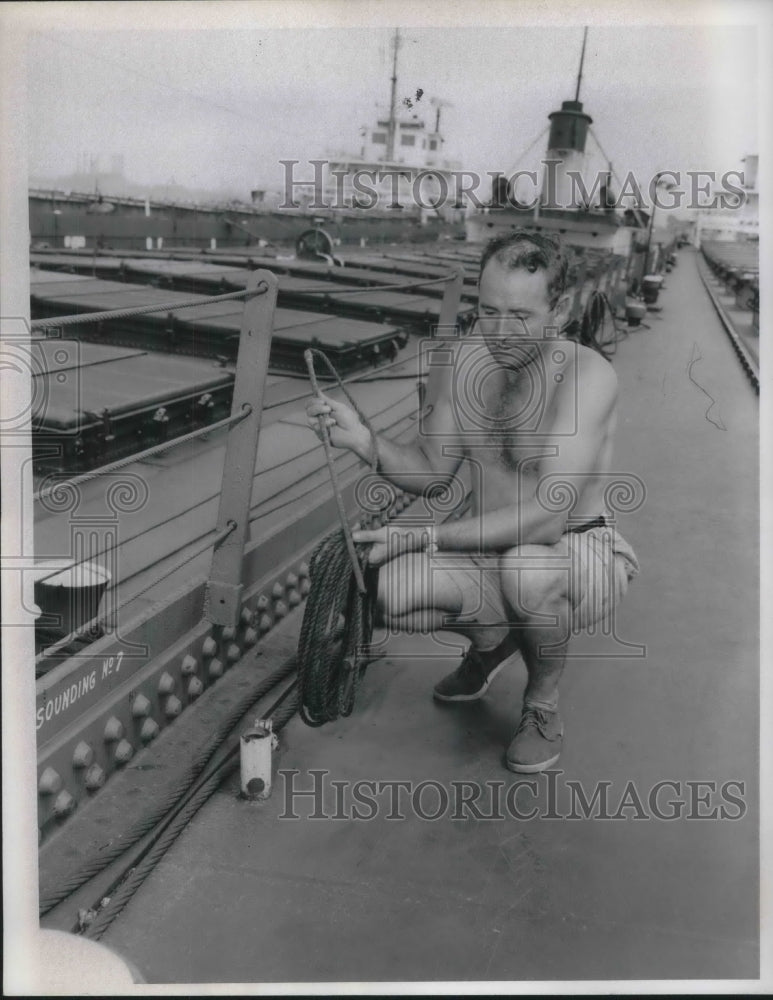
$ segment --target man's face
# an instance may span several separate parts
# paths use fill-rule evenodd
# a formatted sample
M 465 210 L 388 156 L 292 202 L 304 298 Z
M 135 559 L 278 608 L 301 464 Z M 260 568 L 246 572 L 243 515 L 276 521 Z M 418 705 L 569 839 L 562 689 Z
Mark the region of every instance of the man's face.
M 503 366 L 517 371 L 529 364 L 540 352 L 540 344 L 547 336 L 546 329 L 556 327 L 556 316 L 548 301 L 547 273 L 542 268 L 532 272 L 522 268 L 510 269 L 501 265 L 495 260 L 490 260 L 482 272 L 479 284 L 478 320 L 474 332 L 483 337 L 490 353 Z

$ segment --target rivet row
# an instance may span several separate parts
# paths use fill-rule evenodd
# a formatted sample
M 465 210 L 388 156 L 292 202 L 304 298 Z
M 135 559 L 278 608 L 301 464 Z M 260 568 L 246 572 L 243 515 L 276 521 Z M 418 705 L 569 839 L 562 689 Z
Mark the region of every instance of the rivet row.
M 251 647 L 293 608 L 297 607 L 308 594 L 311 586 L 309 564 L 303 561 L 295 572 L 288 573 L 284 583 L 276 580 L 269 596 L 260 594 L 252 608 L 246 606 L 241 610 L 240 625 L 244 628 L 242 642 L 244 647 Z M 72 768 L 84 771 L 84 783 L 88 791 L 96 791 L 104 785 L 106 778 L 105 770 L 94 761 L 94 747 L 81 740 L 73 750 Z M 56 796 L 53 807 L 54 814 L 61 817 L 69 815 L 77 804 L 71 793 L 62 788 L 62 777 L 52 768 L 46 767 L 39 778 L 39 794 Z M 117 767 L 128 763 L 134 755 L 134 747 L 124 736 L 125 728 L 118 716 L 111 716 L 104 726 L 104 742 L 116 744 L 112 755 Z M 151 716 L 152 704 L 143 693 L 137 693 L 131 704 L 132 717 L 142 721 L 139 737 L 142 744 L 147 745 L 160 733 L 160 726 Z M 171 721 L 183 711 L 182 701 L 173 693 L 176 687 L 175 676 L 165 670 L 158 679 L 157 692 L 164 698 L 163 713 Z M 185 689 L 188 698 L 193 701 L 203 693 L 204 684 L 198 676 L 199 664 L 197 657 L 189 653 L 182 657 L 180 672 L 183 677 L 190 678 Z M 201 656 L 209 661 L 206 673 L 213 681 L 224 674 L 224 662 L 217 657 L 219 642 L 210 634 L 202 643 Z M 242 648 L 235 640 L 238 629 L 227 625 L 220 632 L 221 641 L 228 644 L 224 658 L 228 665 L 237 662 L 242 654 Z M 401 508 L 411 502 L 406 494 L 396 500 L 395 507 Z

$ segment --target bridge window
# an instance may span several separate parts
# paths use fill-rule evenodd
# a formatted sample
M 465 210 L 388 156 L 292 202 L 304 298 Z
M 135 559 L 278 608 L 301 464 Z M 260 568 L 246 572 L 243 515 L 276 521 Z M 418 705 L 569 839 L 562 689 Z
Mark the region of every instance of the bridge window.
M 374 132 L 372 135 L 372 142 L 375 144 L 386 144 L 386 134 L 382 132 Z
M 415 146 L 415 135 L 401 135 L 401 146 Z

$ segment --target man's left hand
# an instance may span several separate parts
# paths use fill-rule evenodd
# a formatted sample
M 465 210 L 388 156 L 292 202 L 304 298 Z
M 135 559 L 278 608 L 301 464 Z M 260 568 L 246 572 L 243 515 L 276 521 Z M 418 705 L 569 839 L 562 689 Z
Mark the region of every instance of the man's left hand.
M 421 551 L 424 547 L 424 538 L 425 532 L 424 528 L 392 525 L 388 525 L 377 529 L 353 531 L 352 536 L 355 543 L 373 543 L 369 555 L 369 565 L 380 566 L 402 554 L 413 551 Z

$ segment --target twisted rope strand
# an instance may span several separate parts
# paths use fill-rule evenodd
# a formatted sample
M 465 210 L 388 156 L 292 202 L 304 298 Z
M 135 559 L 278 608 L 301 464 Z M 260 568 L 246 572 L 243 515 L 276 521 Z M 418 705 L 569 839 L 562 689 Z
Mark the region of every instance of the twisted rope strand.
M 360 593 L 366 593 L 366 587 L 355 549 L 337 477 L 328 428 L 324 415 L 320 415 L 319 422 L 324 448 L 334 492 L 344 539 L 351 564 Z M 354 410 L 369 432 L 372 450 L 371 459 L 372 472 L 376 472 L 378 467 L 377 439 L 371 422 L 359 407 L 347 389 L 331 362 L 323 352 L 312 347 L 303 352 L 315 396 L 322 399 L 314 366 L 314 356 L 320 357 L 337 381 L 340 388 Z

